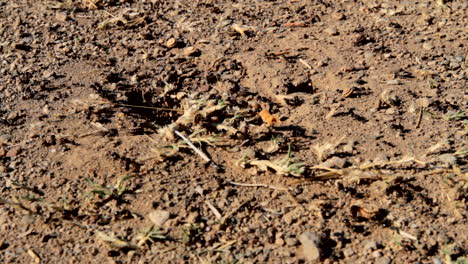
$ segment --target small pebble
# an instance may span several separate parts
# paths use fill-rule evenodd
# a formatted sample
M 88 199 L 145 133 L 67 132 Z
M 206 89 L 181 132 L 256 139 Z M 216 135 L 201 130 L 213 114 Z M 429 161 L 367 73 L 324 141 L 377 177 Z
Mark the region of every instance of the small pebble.
M 390 108 L 386 110 L 385 113 L 389 115 L 394 115 L 396 111 L 395 108 Z
M 364 245 L 364 249 L 367 250 L 376 250 L 377 248 L 377 243 L 375 241 L 371 240 L 367 241 L 366 241 Z
M 196 212 L 191 212 L 187 218 L 186 220 L 188 223 L 192 223 L 193 224 L 197 222 L 199 217 L 199 213 L 195 211 Z
M 386 82 L 388 85 L 400 85 L 403 83 L 399 80 L 395 79 L 394 80 L 390 80 Z
M 337 20 L 341 20 L 345 19 L 345 17 L 343 13 L 337 12 L 333 14 L 333 18 Z
M 338 35 L 338 30 L 337 32 L 336 28 L 330 27 L 332 28 L 327 28 L 324 32 L 332 36 L 334 36 Z
M 5 148 L 0 146 L 0 158 L 6 156 L 7 152 L 6 152 Z
M 161 226 L 169 219 L 170 215 L 171 214 L 167 211 L 161 210 L 156 210 L 148 214 L 148 216 L 149 220 L 155 224 L 157 226 Z
M 299 240 L 301 242 L 303 249 L 303 253 L 306 259 L 311 262 L 319 260 L 321 254 L 320 243 L 321 245 L 321 240 L 318 234 L 315 233 L 310 231 L 307 231 L 300 235 Z
M 455 56 L 454 58 L 454 62 L 455 61 L 460 63 L 464 61 L 464 57 L 462 56 Z
M 455 62 L 451 62 L 449 65 L 449 69 L 454 70 L 455 70 L 461 67 L 459 63 Z
M 275 245 L 282 246 L 286 243 L 285 242 L 282 238 L 277 238 L 275 241 Z
M 194 47 L 186 47 L 183 52 L 185 56 L 190 56 L 195 54 L 198 50 Z
M 433 45 L 427 42 L 425 42 L 422 46 L 423 49 L 429 51 L 430 51 L 434 48 Z
M 336 168 L 339 169 L 344 168 L 344 167 L 346 164 L 346 159 L 334 156 L 334 157 L 331 158 L 322 163 L 321 166 L 332 168 Z
M 354 149 L 353 145 L 347 144 L 348 145 L 343 146 L 343 152 L 348 153 L 352 153 Z
M 355 254 L 354 250 L 351 248 L 347 248 L 343 250 L 343 252 L 344 256 L 348 258 L 349 257 Z
M 61 22 L 65 22 L 68 18 L 67 14 L 66 13 L 58 12 L 57 14 L 56 12 L 55 19 Z
M 373 58 L 374 56 L 375 55 L 371 52 L 369 51 L 365 51 L 367 52 L 364 52 L 364 58 L 367 60 L 369 60 Z
M 390 264 L 392 262 L 390 258 L 385 256 L 386 257 L 382 257 L 378 259 L 377 259 L 375 263 L 378 264 Z
M 8 151 L 6 154 L 7 157 L 14 157 L 18 155 L 21 151 L 22 150 L 20 146 L 15 146 L 17 147 L 14 147 L 9 150 Z
M 296 238 L 292 237 L 287 237 L 289 238 L 285 238 L 286 245 L 290 246 L 294 246 L 298 245 L 299 241 Z

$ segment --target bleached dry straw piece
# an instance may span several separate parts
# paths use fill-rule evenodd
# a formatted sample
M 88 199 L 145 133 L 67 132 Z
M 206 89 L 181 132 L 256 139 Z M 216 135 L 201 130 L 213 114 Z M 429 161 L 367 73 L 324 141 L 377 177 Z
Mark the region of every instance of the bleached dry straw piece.
M 207 162 L 211 162 L 211 159 L 204 153 L 199 149 L 186 137 L 183 134 L 176 130 L 174 130 L 175 135 L 176 134 L 186 142 L 199 156 Z

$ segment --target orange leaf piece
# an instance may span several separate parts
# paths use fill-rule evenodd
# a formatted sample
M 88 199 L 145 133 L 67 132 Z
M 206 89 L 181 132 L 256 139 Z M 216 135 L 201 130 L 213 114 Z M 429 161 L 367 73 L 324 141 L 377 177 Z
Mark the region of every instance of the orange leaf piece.
M 259 113 L 259 115 L 264 123 L 266 123 L 270 126 L 271 126 L 275 124 L 280 124 L 281 122 L 277 116 L 270 114 L 268 110 L 264 109 Z

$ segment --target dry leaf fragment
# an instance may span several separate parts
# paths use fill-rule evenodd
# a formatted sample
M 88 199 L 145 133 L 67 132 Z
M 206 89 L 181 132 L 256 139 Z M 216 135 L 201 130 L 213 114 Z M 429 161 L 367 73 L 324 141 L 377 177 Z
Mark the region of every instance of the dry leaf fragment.
M 378 210 L 370 209 L 362 207 L 357 205 L 353 205 L 350 209 L 352 216 L 356 218 L 357 217 L 362 217 L 368 219 L 370 219 L 374 217 L 378 212 Z
M 126 241 L 121 239 L 117 237 L 113 234 L 108 235 L 103 232 L 98 231 L 96 234 L 96 237 L 100 240 L 106 243 L 110 246 L 116 248 L 134 248 L 135 246 Z
M 342 95 L 345 99 L 346 98 L 352 95 L 354 91 L 354 88 L 353 87 L 349 87 L 345 89 L 344 89 L 342 93 Z
M 277 116 L 270 114 L 268 110 L 264 109 L 259 113 L 259 115 L 264 123 L 266 123 L 270 126 L 271 126 L 275 124 L 280 124 L 281 122 Z
M 167 40 L 166 45 L 167 48 L 172 48 L 176 46 L 177 42 L 178 41 L 174 38 L 169 38 L 171 39 Z
M 195 54 L 195 52 L 196 54 L 198 50 L 194 47 L 190 46 L 191 47 L 186 47 L 183 52 L 185 56 L 190 56 Z
M 250 29 L 250 27 L 242 25 L 234 24 L 230 27 L 235 31 L 237 32 L 243 37 L 247 37 L 246 32 L 248 32 Z

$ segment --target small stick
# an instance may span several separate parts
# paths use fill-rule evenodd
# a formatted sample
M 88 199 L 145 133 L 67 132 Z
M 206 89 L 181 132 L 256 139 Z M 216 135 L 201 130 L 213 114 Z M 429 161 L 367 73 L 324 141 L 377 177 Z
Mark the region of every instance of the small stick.
M 40 257 L 32 250 L 30 249 L 29 248 L 27 252 L 33 259 L 33 263 L 40 263 L 41 261 Z
M 272 54 L 275 56 L 279 56 L 287 54 L 290 52 L 290 49 L 285 49 L 287 50 L 280 51 Z
M 288 191 L 288 188 L 283 186 L 276 186 L 264 184 L 256 184 L 240 183 L 229 181 L 226 182 L 232 185 L 244 187 L 262 187 L 269 188 L 275 190 L 284 191 Z
M 213 213 L 216 217 L 218 220 L 222 219 L 222 216 L 218 209 L 210 202 L 207 200 L 204 201 L 204 202 Z M 199 186 L 198 185 L 195 189 L 195 191 L 199 193 L 203 198 L 205 198 L 203 193 L 203 189 Z
M 174 133 L 178 135 L 181 138 L 204 160 L 208 163 L 212 164 L 214 166 L 218 169 L 220 169 L 220 167 L 215 163 L 203 152 L 199 149 L 186 137 L 183 134 L 176 130 L 174 130 Z
M 300 59 L 299 58 L 299 62 L 303 64 L 304 66 L 310 70 L 314 69 L 310 66 L 310 64 L 305 61 L 306 60 Z
M 157 110 L 169 111 L 178 112 L 183 112 L 183 110 L 182 110 L 167 108 L 154 107 L 144 106 L 133 105 L 125 104 L 117 104 L 117 106 L 129 107 L 136 108 L 148 109 Z
M 222 215 L 221 214 L 212 203 L 206 200 L 205 199 L 205 203 L 213 213 L 215 215 L 218 220 L 222 219 Z
M 421 107 L 419 112 L 418 119 L 416 124 L 416 128 L 420 128 L 419 127 L 421 123 L 424 109 L 424 107 Z

